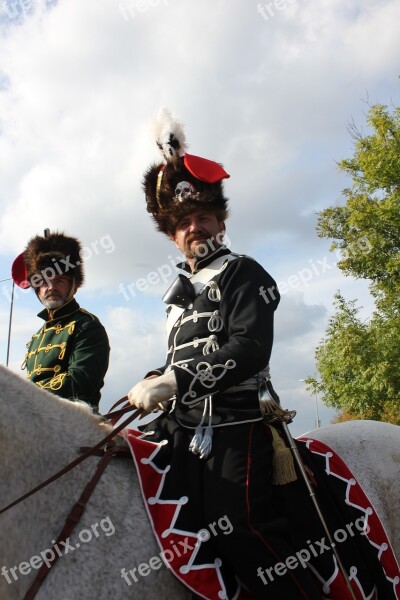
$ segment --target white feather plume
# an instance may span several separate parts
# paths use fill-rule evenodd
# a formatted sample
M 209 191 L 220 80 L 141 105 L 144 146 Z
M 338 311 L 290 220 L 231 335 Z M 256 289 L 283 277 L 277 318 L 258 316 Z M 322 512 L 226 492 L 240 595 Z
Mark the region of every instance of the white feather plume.
M 162 107 L 153 120 L 153 133 L 157 144 L 163 156 L 164 160 L 169 161 L 173 161 L 178 157 L 183 157 L 187 148 L 185 135 L 182 123 L 176 119 L 166 107 Z

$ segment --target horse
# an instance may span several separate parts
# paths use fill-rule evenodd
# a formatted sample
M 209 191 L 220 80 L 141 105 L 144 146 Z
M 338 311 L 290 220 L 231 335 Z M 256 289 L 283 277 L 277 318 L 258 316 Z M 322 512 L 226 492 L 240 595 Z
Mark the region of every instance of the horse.
M 110 596 L 117 600 L 128 598 L 146 600 L 155 598 L 181 600 L 191 598 L 190 593 L 168 571 L 150 527 L 133 461 L 114 457 L 99 482 L 79 522 L 65 543 L 55 544 L 67 516 L 96 468 L 99 458 L 94 455 L 59 479 L 0 515 L 0 600 L 22 600 L 34 579 L 39 565 L 52 559 L 51 553 L 58 553 L 58 559 L 37 593 L 36 600 L 59 598 L 63 600 L 108 600 Z M 64 467 L 78 456 L 82 446 L 93 446 L 113 430 L 85 404 L 60 398 L 45 391 L 0 365 L 0 510 Z M 379 514 L 398 559 L 400 555 L 399 511 L 400 481 L 397 472 L 400 459 L 400 427 L 383 423 L 354 421 L 321 428 L 306 435 L 326 443 L 339 453 L 357 477 Z
M 55 553 L 60 555 L 37 593 L 36 599 L 85 600 L 120 600 L 130 598 L 148 600 L 155 598 L 185 600 L 190 597 L 183 585 L 170 574 L 165 566 L 151 569 L 151 573 L 140 565 L 149 563 L 161 554 L 150 529 L 132 459 L 116 458 L 111 459 L 67 545 L 60 544 Z M 79 456 L 81 446 L 93 446 L 107 435 L 112 428 L 99 417 L 94 415 L 88 405 L 63 399 L 43 390 L 4 367 L 0 367 L 0 509 L 30 490 Z M 71 509 L 94 472 L 100 459 L 95 456 L 89 458 L 64 476 L 0 516 L 0 600 L 21 600 L 35 578 L 40 559 L 51 561 L 52 541 L 56 540 Z M 133 578 L 128 572 L 136 568 Z

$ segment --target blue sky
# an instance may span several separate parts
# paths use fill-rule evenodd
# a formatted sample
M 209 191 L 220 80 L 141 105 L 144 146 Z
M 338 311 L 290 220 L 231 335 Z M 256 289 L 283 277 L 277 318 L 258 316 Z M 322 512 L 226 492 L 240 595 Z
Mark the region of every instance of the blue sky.
M 397 0 L 277 0 L 265 4 L 240 0 L 203 0 L 195 3 L 187 0 L 61 0 L 57 2 L 4 0 L 0 4 L 0 280 L 9 277 L 11 262 L 30 238 L 48 227 L 79 237 L 86 250 L 86 285 L 76 296 L 81 305 L 98 315 L 108 331 L 113 352 L 101 403 L 104 409 L 121 396 L 150 368 L 163 363 L 165 354 L 163 293 L 173 278 L 176 248 L 154 229 L 146 210 L 141 187 L 142 172 L 158 157 L 149 126 L 150 118 L 164 104 L 184 121 L 189 152 L 221 162 L 231 175 L 225 186 L 232 212 L 226 228 L 233 250 L 256 257 L 285 290 L 276 317 L 275 342 L 271 364 L 273 380 L 285 406 L 299 411 L 291 430 L 297 435 L 314 427 L 316 403 L 299 380 L 315 373 L 314 351 L 325 330 L 335 292 L 339 289 L 347 299 L 358 298 L 365 319 L 373 309 L 367 282 L 344 278 L 335 265 L 338 257 L 329 252 L 330 242 L 316 237 L 316 212 L 343 201 L 341 191 L 349 183 L 337 169 L 336 161 L 352 155 L 352 141 L 347 128 L 352 121 L 364 128 L 368 103 L 398 104 L 400 41 L 398 34 L 400 6 Z M 34 295 L 16 290 L 9 366 L 17 371 L 23 359 L 25 343 L 41 324 L 35 314 L 41 309 Z M 0 283 L 0 361 L 5 362 L 9 311 L 9 281 Z M 328 424 L 334 412 L 320 405 L 321 424 Z M 154 285 L 147 278 L 153 270 L 166 279 Z M 138 279 L 148 281 L 145 291 L 137 291 Z M 136 295 L 122 292 L 129 284 Z

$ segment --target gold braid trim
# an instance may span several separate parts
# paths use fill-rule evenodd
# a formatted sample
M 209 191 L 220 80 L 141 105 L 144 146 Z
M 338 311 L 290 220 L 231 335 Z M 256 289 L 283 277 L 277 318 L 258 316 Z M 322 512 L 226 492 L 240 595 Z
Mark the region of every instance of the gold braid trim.
M 56 391 L 60 390 L 63 384 L 65 377 L 69 375 L 68 371 L 63 373 L 60 373 L 47 382 L 45 383 L 40 382 L 36 382 L 38 386 L 39 386 L 44 389 L 51 389 L 52 391 Z
M 162 206 L 160 202 L 160 192 L 163 175 L 166 167 L 166 165 L 162 165 L 158 173 L 157 179 L 156 190 L 156 199 L 159 207 L 162 211 Z

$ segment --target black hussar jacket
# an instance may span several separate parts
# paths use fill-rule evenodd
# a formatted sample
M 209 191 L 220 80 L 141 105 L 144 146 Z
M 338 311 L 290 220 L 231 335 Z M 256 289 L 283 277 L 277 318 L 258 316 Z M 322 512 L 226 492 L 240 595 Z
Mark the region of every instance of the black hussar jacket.
M 281 298 L 274 279 L 252 258 L 231 253 L 227 248 L 221 248 L 198 262 L 193 273 L 186 262 L 179 266 L 186 270 L 193 286 L 195 295 L 185 309 L 169 304 L 167 321 L 168 347 L 166 365 L 147 374 L 161 374 L 170 369 L 174 370 L 177 382 L 177 391 L 174 409 L 175 417 L 184 427 L 196 427 L 199 423 L 219 426 L 262 419 L 257 390 L 267 371 L 273 342 L 273 328 L 274 312 Z
M 110 349 L 107 333 L 97 317 L 80 307 L 74 297 L 58 309 L 53 310 L 50 317 L 47 308 L 37 315 L 46 321 L 41 329 L 33 335 L 27 346 L 27 352 L 22 369 L 26 366 L 28 378 L 43 389 L 68 399 L 79 399 L 87 402 L 97 409 L 100 398 L 100 393 L 108 367 Z

